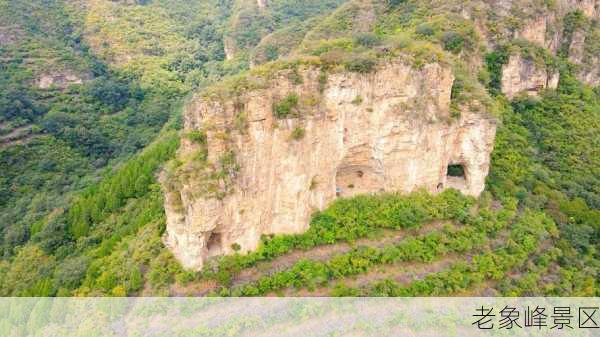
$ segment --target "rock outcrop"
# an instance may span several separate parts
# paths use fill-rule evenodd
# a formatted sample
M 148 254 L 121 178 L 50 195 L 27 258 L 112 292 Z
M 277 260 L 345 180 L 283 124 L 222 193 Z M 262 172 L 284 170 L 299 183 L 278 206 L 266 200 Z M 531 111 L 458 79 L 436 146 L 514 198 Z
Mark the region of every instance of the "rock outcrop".
M 577 66 L 577 78 L 587 84 L 594 86 L 600 84 L 600 58 L 596 56 L 598 35 L 596 22 L 600 19 L 600 0 L 559 0 L 548 2 L 543 6 L 533 0 L 493 0 L 491 1 L 474 1 L 464 4 L 461 13 L 465 19 L 473 20 L 476 31 L 482 37 L 487 48 L 493 50 L 500 46 L 513 43 L 517 41 L 526 41 L 531 45 L 545 49 L 553 56 L 557 56 L 566 49 L 569 50 L 569 60 Z M 532 67 L 533 63 L 514 57 L 509 64 L 504 66 L 508 73 L 504 76 L 505 92 L 510 98 L 518 92 L 525 91 L 532 95 L 537 95 L 538 90 L 547 87 L 554 88 L 554 83 L 558 81 L 558 72 L 554 71 L 547 73 L 546 69 Z M 590 26 L 583 31 L 568 32 L 566 25 L 566 17 L 576 11 L 580 11 L 587 22 L 583 26 Z M 494 15 L 482 16 L 486 8 L 488 13 L 493 11 Z M 590 49 L 586 54 L 585 48 Z M 530 74 L 533 78 L 529 79 Z
M 533 19 L 526 23 L 523 28 L 515 32 L 515 38 L 526 40 L 538 46 L 547 48 L 556 52 L 559 44 L 559 32 L 557 31 L 550 34 L 548 32 L 549 28 L 555 23 L 555 16 L 551 13 L 547 13 L 551 15 L 544 15 Z
M 594 86 L 600 85 L 600 55 L 598 51 L 600 50 L 600 29 L 596 26 L 591 26 L 588 31 L 582 30 L 577 30 L 573 32 L 568 50 L 568 60 L 577 66 L 577 78 L 581 81 L 589 85 Z
M 266 8 L 268 4 L 268 1 L 266 0 L 257 0 L 257 6 L 260 8 Z
M 224 52 L 226 60 L 230 60 L 234 59 L 236 51 L 235 42 L 232 37 L 226 36 L 223 41 L 224 43 Z
M 496 121 L 482 112 L 474 113 L 464 108 L 460 117 L 450 117 L 451 92 L 454 78 L 450 67 L 432 63 L 418 69 L 398 59 L 379 65 L 375 71 L 368 74 L 341 72 L 326 75 L 315 67 L 278 72 L 265 86 L 229 98 L 209 97 L 195 99 L 185 114 L 185 129 L 188 133 L 202 130 L 204 136 L 183 137 L 178 159 L 182 164 L 172 172 L 164 172 L 161 179 L 165 192 L 165 207 L 167 218 L 166 243 L 185 267 L 198 269 L 209 256 L 256 249 L 263 234 L 298 233 L 306 231 L 312 213 L 325 207 L 337 198 L 359 194 L 398 191 L 407 192 L 422 188 L 434 193 L 450 187 L 456 188 L 467 194 L 476 196 L 483 190 L 496 130 Z M 185 164 L 189 158 L 200 158 L 206 162 L 200 165 Z M 290 108 L 287 116 L 276 117 L 284 103 Z M 460 174 L 448 174 L 448 168 L 459 169 Z M 213 172 L 198 174 L 202 169 Z
M 547 88 L 554 89 L 557 87 L 559 80 L 559 74 L 558 70 L 551 70 L 544 66 L 540 66 L 533 60 L 522 57 L 520 54 L 511 54 L 507 64 L 503 66 L 501 82 L 502 92 L 509 98 L 513 98 L 519 93 L 524 92 L 531 96 L 537 96 L 540 90 Z
M 89 79 L 90 76 L 86 74 L 82 75 L 80 74 L 76 74 L 70 71 L 63 72 L 59 72 L 48 74 L 41 75 L 36 82 L 37 87 L 41 89 L 46 89 L 54 86 L 55 87 L 63 89 L 67 87 L 72 84 L 82 84 L 85 80 Z

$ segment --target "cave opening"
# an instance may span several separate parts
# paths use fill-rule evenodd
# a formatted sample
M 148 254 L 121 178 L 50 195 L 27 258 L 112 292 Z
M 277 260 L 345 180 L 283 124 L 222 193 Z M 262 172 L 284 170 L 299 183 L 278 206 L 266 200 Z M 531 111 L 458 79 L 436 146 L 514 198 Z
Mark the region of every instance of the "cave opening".
M 466 178 L 465 177 L 465 173 L 464 166 L 461 164 L 449 164 L 447 168 L 447 176 L 452 177 Z
M 217 233 L 213 232 L 214 233 L 211 233 L 207 241 L 207 247 L 209 254 L 209 255 L 218 254 L 219 254 L 222 244 L 222 237 L 221 233 Z
M 467 189 L 467 170 L 463 164 L 450 164 L 447 166 L 446 183 L 446 187 L 453 188 L 463 191 L 463 190 Z

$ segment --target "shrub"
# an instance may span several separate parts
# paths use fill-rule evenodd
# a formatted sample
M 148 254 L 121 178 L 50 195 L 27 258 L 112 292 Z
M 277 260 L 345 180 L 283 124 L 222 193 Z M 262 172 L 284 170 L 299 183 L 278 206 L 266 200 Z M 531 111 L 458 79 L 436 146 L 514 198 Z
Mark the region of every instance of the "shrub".
M 89 95 L 95 99 L 105 104 L 105 105 L 113 107 L 114 111 L 122 110 L 128 102 L 130 95 L 130 90 L 128 85 L 112 80 L 104 78 L 97 78 L 91 85 L 89 89 Z
M 410 35 L 406 33 L 399 33 L 399 34 L 388 37 L 385 42 L 388 45 L 393 49 L 403 49 L 407 47 L 412 43 L 412 39 Z
M 354 105 L 359 105 L 363 102 L 363 98 L 359 95 L 357 95 L 353 100 L 351 103 Z
M 289 75 L 288 73 L 288 78 L 294 85 L 298 85 L 304 83 L 302 75 L 300 74 L 297 67 L 294 67 L 292 72 Z
M 426 23 L 423 23 L 417 26 L 415 31 L 418 35 L 427 36 L 432 36 L 434 33 L 434 29 L 430 25 Z
M 578 30 L 583 28 L 587 22 L 585 14 L 581 10 L 577 10 L 567 14 L 564 18 L 564 21 L 563 42 L 559 51 L 562 56 L 568 56 L 569 50 L 574 32 Z
M 279 57 L 279 53 L 276 46 L 271 45 L 267 45 L 265 49 L 265 56 L 267 61 L 271 61 L 275 60 Z
M 186 133 L 184 137 L 189 140 L 195 143 L 200 144 L 206 144 L 207 140 L 207 137 L 205 133 L 197 130 Z
M 374 57 L 357 56 L 357 57 L 351 59 L 346 61 L 344 65 L 345 65 L 346 70 L 353 72 L 364 73 L 368 73 L 374 70 L 377 63 Z
M 443 34 L 441 39 L 445 50 L 446 50 L 450 51 L 454 53 L 458 53 L 462 50 L 464 43 L 464 38 L 459 34 L 455 32 L 451 31 L 450 31 Z
M 380 43 L 380 39 L 377 35 L 370 33 L 363 33 L 354 37 L 354 44 L 370 48 Z
M 508 62 L 509 54 L 508 50 L 505 48 L 500 48 L 493 52 L 489 53 L 485 56 L 486 66 L 487 70 L 489 74 L 489 89 L 492 94 L 499 94 L 501 90 L 502 66 Z
M 291 135 L 291 139 L 295 140 L 299 140 L 303 138 L 305 134 L 305 130 L 304 129 L 300 127 L 296 127 L 292 132 Z
M 279 102 L 274 104 L 273 109 L 273 113 L 275 117 L 280 118 L 288 118 L 291 113 L 293 109 L 297 107 L 299 98 L 297 94 L 291 93 Z
M 327 84 L 328 77 L 326 72 L 322 70 L 320 71 L 318 78 L 319 88 L 319 92 L 321 92 L 322 93 L 324 91 Z
M 347 57 L 348 53 L 343 50 L 339 49 L 336 49 L 322 53 L 319 57 L 322 63 L 326 66 L 331 66 L 343 63 Z
M 386 4 L 388 8 L 393 8 L 399 6 L 399 5 L 404 3 L 408 0 L 386 0 Z

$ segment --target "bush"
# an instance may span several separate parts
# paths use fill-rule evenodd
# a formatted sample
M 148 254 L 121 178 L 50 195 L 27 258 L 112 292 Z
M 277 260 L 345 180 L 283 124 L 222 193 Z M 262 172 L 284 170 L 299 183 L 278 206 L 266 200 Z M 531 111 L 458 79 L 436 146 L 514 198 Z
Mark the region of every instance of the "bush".
M 321 92 L 322 93 L 324 91 L 327 84 L 328 79 L 327 72 L 321 70 L 318 77 L 319 88 L 319 92 Z
M 206 134 L 200 131 L 197 130 L 186 133 L 184 137 L 189 140 L 195 143 L 200 144 L 206 144 L 207 140 L 207 138 Z
M 96 99 L 108 106 L 110 106 L 116 111 L 123 109 L 129 100 L 130 94 L 129 86 L 116 81 L 103 78 L 99 78 L 93 82 L 93 83 L 89 90 L 89 94 Z
M 291 135 L 291 139 L 295 140 L 299 140 L 303 138 L 305 134 L 305 130 L 304 129 L 300 127 L 296 127 L 292 132 Z
M 374 70 L 377 63 L 376 59 L 373 57 L 358 56 L 346 61 L 344 65 L 347 70 L 353 72 L 364 73 L 368 73 Z
M 354 105 L 359 105 L 363 102 L 363 98 L 359 95 L 357 95 L 353 100 L 351 103 Z
M 493 52 L 489 53 L 485 56 L 486 66 L 487 70 L 489 74 L 489 89 L 491 93 L 496 95 L 501 93 L 502 67 L 508 62 L 509 54 L 508 50 L 502 47 L 497 50 Z
M 293 109 L 297 107 L 299 99 L 298 95 L 294 93 L 291 93 L 282 100 L 274 104 L 273 108 L 273 112 L 274 116 L 281 119 L 289 117 L 292 113 Z
M 354 37 L 354 43 L 357 45 L 363 46 L 369 48 L 370 48 L 380 43 L 380 39 L 377 35 L 370 33 L 363 33 Z
M 434 29 L 430 25 L 426 23 L 423 23 L 417 26 L 415 31 L 418 35 L 427 36 L 432 36 L 434 33 Z
M 386 0 L 386 4 L 388 8 L 393 8 L 399 6 L 399 5 L 404 3 L 408 0 Z
M 265 51 L 265 57 L 267 61 L 271 61 L 275 60 L 279 57 L 279 53 L 276 46 L 270 45 L 270 44 L 266 46 Z
M 337 65 L 343 63 L 346 59 L 348 54 L 346 51 L 339 49 L 333 49 L 335 50 L 328 51 L 323 53 L 319 55 L 319 57 L 321 61 L 326 67 L 328 66 L 332 66 Z
M 464 38 L 459 34 L 455 32 L 451 31 L 450 31 L 443 34 L 441 39 L 445 50 L 446 50 L 450 51 L 454 53 L 458 53 L 462 50 L 464 43 Z

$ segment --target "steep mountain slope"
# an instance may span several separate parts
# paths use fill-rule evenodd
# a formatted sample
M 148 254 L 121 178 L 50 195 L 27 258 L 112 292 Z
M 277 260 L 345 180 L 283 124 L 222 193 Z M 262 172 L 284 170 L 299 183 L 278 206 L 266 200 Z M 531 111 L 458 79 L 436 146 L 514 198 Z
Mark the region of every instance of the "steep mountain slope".
M 100 177 L 115 175 L 112 170 L 155 139 L 165 122 L 177 113 L 182 99 L 188 90 L 209 77 L 200 74 L 198 81 L 186 80 L 186 74 L 203 64 L 183 64 L 171 49 L 156 55 L 142 46 L 149 40 L 145 36 L 151 31 L 159 36 L 149 43 L 170 44 L 173 40 L 190 45 L 202 44 L 209 49 L 221 39 L 205 35 L 194 36 L 194 28 L 213 27 L 213 23 L 203 23 L 196 17 L 181 17 L 181 13 L 189 13 L 201 6 L 197 3 L 168 1 L 158 2 L 150 8 L 133 4 L 96 1 L 59 1 L 0 1 L 1 48 L 0 103 L 1 146 L 0 163 L 0 244 L 4 263 L 14 258 L 24 245 L 36 244 L 43 248 L 43 254 L 57 255 L 60 261 L 69 253 L 74 239 L 72 225 L 66 219 L 74 194 L 95 184 Z M 105 45 L 112 46 L 114 55 L 129 50 L 141 51 L 135 64 L 124 64 L 99 49 Z M 197 59 L 218 64 L 223 58 L 223 54 L 208 50 Z M 98 17 L 99 5 L 114 11 L 110 17 Z M 178 20 L 185 20 L 189 25 L 187 36 L 177 25 Z M 118 27 L 121 35 L 106 30 L 117 21 L 123 21 Z M 218 10 L 219 6 L 209 6 L 210 11 Z M 99 46 L 94 43 L 100 40 L 105 41 Z M 223 75 L 215 72 L 213 79 Z M 143 25 L 154 23 L 145 30 Z
M 71 1 L 0 1 L 1 78 L 0 220 L 3 257 L 0 263 L 0 295 L 251 295 L 274 294 L 299 295 L 598 295 L 600 216 L 600 91 L 597 87 L 599 3 L 595 0 L 393 1 L 303 2 L 275 1 L 190 1 L 168 0 L 134 1 L 75 0 Z M 182 142 L 203 141 L 202 134 L 177 133 L 180 124 L 176 116 L 185 96 L 196 90 L 205 93 L 247 91 L 245 76 L 274 74 L 298 58 L 369 76 L 378 62 L 392 52 L 410 56 L 412 66 L 445 62 L 454 74 L 449 111 L 457 117 L 464 107 L 480 101 L 499 121 L 486 189 L 477 200 L 452 190 L 433 196 L 421 191 L 407 196 L 391 194 L 342 198 L 314 216 L 304 234 L 263 236 L 257 251 L 211 259 L 201 272 L 185 271 L 161 241 L 166 225 L 163 194 L 156 178 Z M 252 66 L 252 72 L 209 86 L 227 76 L 247 71 Z M 292 66 L 289 81 L 298 77 Z M 290 59 L 259 66 L 277 58 Z M 178 167 L 177 159 L 165 166 Z

